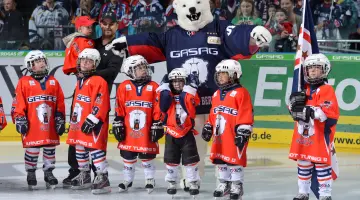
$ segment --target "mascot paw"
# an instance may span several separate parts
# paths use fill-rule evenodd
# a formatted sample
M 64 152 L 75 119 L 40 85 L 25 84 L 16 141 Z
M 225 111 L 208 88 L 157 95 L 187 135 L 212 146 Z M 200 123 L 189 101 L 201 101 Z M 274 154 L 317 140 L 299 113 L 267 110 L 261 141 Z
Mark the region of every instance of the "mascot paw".
M 111 44 L 106 45 L 105 50 L 109 51 L 110 49 L 116 55 L 122 57 L 126 57 L 127 45 L 126 37 L 125 36 L 121 36 L 123 37 L 118 38 L 114 40 L 113 40 Z
M 252 31 L 250 34 L 250 35 L 254 40 L 255 38 L 256 44 L 259 48 L 260 47 L 268 46 L 272 39 L 272 35 L 271 34 L 265 27 L 261 26 L 256 26 Z

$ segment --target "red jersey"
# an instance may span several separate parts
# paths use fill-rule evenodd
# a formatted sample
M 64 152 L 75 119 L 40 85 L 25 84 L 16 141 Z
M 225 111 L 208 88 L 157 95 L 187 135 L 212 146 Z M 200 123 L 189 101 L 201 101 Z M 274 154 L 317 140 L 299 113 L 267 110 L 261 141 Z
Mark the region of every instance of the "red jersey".
M 66 48 L 65 53 L 65 57 L 63 69 L 64 74 L 68 75 L 72 73 L 76 73 L 77 71 L 77 61 L 78 57 L 81 52 L 82 51 L 87 48 L 94 48 L 94 42 L 92 39 L 82 36 L 78 36 L 77 38 L 76 36 L 68 48 Z
M 171 97 L 167 97 L 160 95 L 161 93 L 158 94 L 158 99 L 160 100 L 160 104 L 168 103 L 163 100 L 163 98 L 168 98 L 172 100 L 168 109 L 166 113 L 163 114 L 164 118 L 165 134 L 169 134 L 176 138 L 180 138 L 184 136 L 191 131 L 196 135 L 198 134 L 194 128 L 195 124 L 194 120 L 196 116 L 196 106 L 198 106 L 200 102 L 200 99 L 195 89 L 194 89 L 189 86 L 185 85 L 183 91 L 179 95 L 175 95 L 170 92 L 167 94 Z
M 125 131 L 126 135 L 125 140 L 118 143 L 118 149 L 134 152 L 148 153 L 153 154 L 159 154 L 159 148 L 158 143 L 150 142 L 151 134 L 150 129 L 154 120 L 160 120 L 160 112 L 158 103 L 156 100 L 156 89 L 158 88 L 158 84 L 152 81 L 142 86 L 135 86 L 132 81 L 126 80 L 120 84 L 117 90 L 116 101 L 116 116 L 124 117 L 125 125 Z
M 7 123 L 6 117 L 4 111 L 3 105 L 1 97 L 0 98 L 0 130 L 2 130 L 6 127 Z
M 74 97 L 72 109 L 72 115 L 70 119 L 70 127 L 67 140 L 67 144 L 74 145 L 78 144 L 89 148 L 102 150 L 106 151 L 107 146 L 108 134 L 108 129 L 110 105 L 110 100 L 107 82 L 99 76 L 92 76 L 88 78 L 77 81 Z M 81 127 L 87 117 L 91 118 L 95 118 L 99 120 L 98 124 L 94 128 L 92 133 L 87 135 L 81 131 Z
M 58 81 L 52 76 L 44 77 L 45 81 L 42 83 L 30 76 L 23 76 L 19 81 L 16 88 L 15 95 L 12 106 L 12 116 L 13 120 L 19 117 L 26 117 L 29 123 L 28 132 L 22 138 L 22 142 L 24 148 L 48 145 L 59 145 L 60 141 L 55 128 L 55 113 L 58 112 L 65 116 L 65 111 L 64 94 Z
M 317 163 L 321 163 L 331 165 L 331 144 L 334 140 L 334 136 L 335 134 L 337 121 L 339 117 L 339 107 L 334 89 L 329 85 L 323 85 L 311 91 L 309 87 L 306 90 L 306 94 L 308 98 L 306 102 L 306 105 L 314 107 L 315 113 L 322 113 L 323 117 L 321 118 L 316 118 L 317 114 L 315 114 L 315 119 L 310 121 L 309 123 L 297 122 L 296 121 L 293 136 L 289 156 L 290 159 L 298 160 L 305 160 Z
M 230 164 L 239 165 L 246 167 L 247 163 L 246 151 L 248 143 L 247 145 L 246 143 L 241 153 L 235 142 L 235 125 L 253 125 L 254 121 L 253 114 L 253 108 L 250 95 L 246 88 L 240 86 L 225 92 L 217 89 L 212 98 L 212 107 L 210 111 L 208 121 L 213 127 L 213 139 L 210 156 L 210 160 L 218 159 Z

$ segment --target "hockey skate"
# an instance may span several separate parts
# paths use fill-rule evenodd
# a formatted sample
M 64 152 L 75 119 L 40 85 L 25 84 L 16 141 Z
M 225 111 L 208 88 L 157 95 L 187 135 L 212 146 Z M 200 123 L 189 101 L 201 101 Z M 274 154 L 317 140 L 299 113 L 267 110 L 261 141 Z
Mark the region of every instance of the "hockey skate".
M 189 183 L 189 192 L 191 196 L 195 199 L 196 195 L 200 194 L 199 193 L 199 182 L 197 181 L 193 181 Z
M 174 197 L 174 196 L 177 192 L 177 190 L 176 185 L 177 185 L 175 181 L 169 181 L 169 183 L 168 181 L 169 185 L 167 189 L 167 192 L 170 196 L 171 194 L 173 199 Z
M 90 188 L 92 184 L 91 182 L 91 178 L 90 171 L 80 171 L 80 172 L 77 176 L 72 179 L 71 185 L 71 189 L 76 190 L 86 189 Z
M 243 192 L 243 187 L 242 183 L 240 183 L 232 182 L 230 192 L 230 200 L 242 200 Z
M 118 186 L 119 188 L 119 192 L 124 192 L 128 191 L 129 188 L 132 187 L 132 182 L 125 181 L 124 180 L 122 184 L 121 182 Z
M 320 196 L 319 200 L 332 200 L 331 196 Z
M 101 194 L 110 193 L 111 191 L 110 184 L 108 179 L 108 175 L 107 174 L 96 172 L 97 176 L 95 178 L 91 188 L 92 188 L 92 194 Z
M 62 183 L 63 183 L 63 188 L 69 188 L 71 187 L 71 183 L 72 179 L 76 177 L 80 172 L 78 169 L 71 169 L 70 168 L 68 177 L 64 179 Z
M 228 194 L 229 194 L 230 190 L 230 187 L 231 185 L 229 181 L 225 181 L 227 182 L 219 183 L 219 184 L 215 190 L 213 194 L 213 195 L 215 198 L 216 199 L 220 198 Z
M 146 183 L 145 188 L 148 192 L 149 195 L 152 191 L 153 192 L 155 185 L 155 180 L 153 179 L 146 179 L 145 185 Z
M 52 172 L 54 168 L 50 168 L 52 169 L 49 169 L 45 171 L 44 172 L 44 180 L 46 184 L 46 188 L 48 189 L 52 188 L 50 189 L 55 189 L 55 188 L 58 183 L 58 181 L 54 176 Z
M 182 179 L 181 183 L 184 191 L 187 192 L 189 192 L 189 186 L 187 184 L 186 179 Z
M 30 169 L 32 170 L 28 170 L 27 173 L 27 180 L 28 188 L 29 190 L 33 190 L 36 185 L 37 185 L 36 173 L 35 171 L 37 170 L 33 169 Z
M 309 200 L 309 194 L 299 193 L 300 194 L 296 194 L 298 195 L 294 197 L 293 200 Z

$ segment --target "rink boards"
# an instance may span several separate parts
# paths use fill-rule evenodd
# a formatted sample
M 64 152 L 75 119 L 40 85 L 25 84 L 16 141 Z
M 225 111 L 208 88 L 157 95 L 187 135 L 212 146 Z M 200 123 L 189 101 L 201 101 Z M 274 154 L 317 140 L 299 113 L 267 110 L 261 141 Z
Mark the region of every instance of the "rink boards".
M 242 85 L 248 89 L 251 95 L 254 107 L 255 117 L 255 127 L 250 144 L 252 146 L 266 146 L 271 147 L 288 146 L 291 141 L 294 123 L 288 113 L 286 106 L 291 90 L 294 54 L 258 54 L 250 60 L 241 61 L 243 73 L 241 80 Z M 360 67 L 357 67 L 360 56 L 356 55 L 351 56 L 343 54 L 332 54 L 328 56 L 332 65 L 332 70 L 329 76 L 329 84 L 333 85 L 338 99 L 339 106 L 341 110 L 341 116 L 338 122 L 335 143 L 336 147 L 353 148 L 360 149 L 360 119 L 359 115 L 360 97 L 360 82 L 357 77 L 360 72 Z M 17 134 L 9 116 L 11 107 L 12 97 L 17 83 L 22 74 L 21 69 L 23 69 L 23 59 L 27 52 L 20 51 L 0 51 L 0 95 L 3 99 L 4 109 L 7 115 L 8 125 L 5 130 L 0 133 L 0 141 L 20 141 L 20 136 Z M 66 110 L 69 115 L 72 96 L 76 80 L 75 77 L 70 77 L 63 75 L 61 68 L 62 67 L 64 52 L 50 51 L 45 53 L 47 53 L 51 67 L 51 72 L 59 81 L 66 97 Z M 159 83 L 166 71 L 166 63 L 153 64 L 154 68 L 153 80 Z M 117 85 L 123 81 L 125 76 L 119 73 L 115 81 L 111 94 L 112 116 L 116 90 Z M 110 135 L 109 141 L 115 142 L 114 136 Z M 66 133 L 62 138 L 63 142 L 66 138 Z

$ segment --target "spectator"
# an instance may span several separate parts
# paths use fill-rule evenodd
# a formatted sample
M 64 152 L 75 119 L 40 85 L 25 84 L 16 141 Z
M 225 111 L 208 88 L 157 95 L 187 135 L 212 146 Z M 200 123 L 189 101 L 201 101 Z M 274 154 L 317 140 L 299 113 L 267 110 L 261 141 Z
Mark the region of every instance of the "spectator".
M 343 23 L 342 24 L 341 15 L 341 10 L 340 6 L 335 3 L 332 2 L 332 0 L 324 0 L 324 2 L 316 6 L 314 10 L 314 19 L 316 34 L 317 39 L 341 39 L 341 36 L 339 32 L 339 27 L 341 27 Z
M 284 9 L 280 8 L 276 11 L 275 17 L 276 21 L 274 28 L 274 32 L 275 31 L 277 37 L 274 38 L 276 38 L 275 47 L 276 52 L 291 52 L 295 51 L 296 43 L 294 40 L 292 33 L 293 29 L 293 25 L 291 22 L 287 21 L 288 17 L 287 13 Z M 287 37 L 281 34 L 285 32 L 288 36 Z
M 342 1 L 338 1 L 338 5 L 341 7 L 342 13 L 341 20 L 342 18 L 343 25 L 344 26 L 340 27 L 340 33 L 342 38 L 347 38 L 350 33 L 354 30 L 357 24 L 358 20 L 358 12 L 354 0 L 344 0 Z
M 149 32 L 159 32 L 164 24 L 165 21 L 164 10 L 160 3 L 156 0 L 140 0 L 138 4 L 135 7 L 132 14 L 132 24 L 136 30 L 135 29 L 136 33 Z
M 80 0 L 79 5 L 75 12 L 75 16 L 88 16 L 93 19 L 95 19 L 97 20 L 100 14 L 101 6 L 101 4 L 100 3 L 95 1 L 96 0 Z
M 54 29 L 55 26 L 62 25 L 69 25 L 69 15 L 67 11 L 53 0 L 46 0 L 43 5 L 37 7 L 33 12 L 31 17 L 29 21 L 29 35 L 30 43 L 37 46 L 34 48 L 45 49 L 64 49 L 64 47 L 61 39 L 63 30 L 59 28 Z M 44 25 L 46 27 L 40 27 Z
M 264 26 L 269 30 L 272 35 L 275 35 L 276 33 L 276 21 L 275 17 L 276 11 L 276 7 L 274 5 L 270 5 L 272 6 L 269 6 L 268 10 L 267 21 Z
M 74 16 L 72 22 L 74 25 L 77 18 L 78 17 L 83 16 L 87 16 L 91 18 L 92 20 L 97 21 L 98 18 L 100 13 L 101 5 L 99 2 L 95 2 L 94 0 L 80 0 L 80 4 L 79 8 L 76 9 L 75 18 Z M 102 33 L 100 26 L 96 23 L 93 26 L 93 31 L 91 38 L 97 39 L 95 38 L 100 38 Z
M 262 20 L 258 17 L 257 16 L 254 5 L 254 1 L 252 0 L 242 0 L 240 4 L 240 6 L 237 11 L 237 13 L 235 17 L 232 21 L 232 23 L 236 25 L 240 24 L 257 25 L 261 25 L 263 24 Z
M 223 18 L 227 20 L 231 20 L 235 17 L 237 8 L 239 7 L 239 0 L 220 0 L 220 8 L 221 12 L 220 16 Z
M 294 4 L 292 0 L 281 0 L 280 2 L 281 8 L 283 8 L 287 13 L 288 17 L 287 21 L 291 22 L 293 24 L 293 28 L 292 33 L 293 35 L 298 36 L 302 20 L 301 16 L 295 14 L 294 11 Z M 285 33 L 282 33 L 283 37 L 287 37 L 290 35 Z
M 129 22 L 129 17 L 128 15 L 130 10 L 129 7 L 128 2 L 126 2 L 122 0 L 109 0 L 111 1 L 103 5 L 100 11 L 99 19 L 101 19 L 103 15 L 103 13 L 107 13 L 112 12 L 114 13 L 118 22 L 118 26 L 117 37 L 118 37 L 124 34 L 126 35 L 127 33 L 127 29 Z
M 301 16 L 302 14 L 302 8 L 303 8 L 302 4 L 303 4 L 302 0 L 296 0 L 296 4 L 294 9 L 294 13 L 297 15 Z
M 170 0 L 170 2 L 165 12 L 165 20 L 166 18 L 165 25 L 165 31 L 174 26 L 178 24 L 177 19 L 177 15 L 174 8 L 173 8 L 172 4 L 173 0 Z
M 357 31 L 352 33 L 349 35 L 349 39 L 354 40 L 360 40 L 360 22 L 357 26 Z M 360 43 L 358 43 L 352 42 L 354 43 L 350 43 L 350 49 L 355 50 L 356 50 L 360 51 Z
M 270 1 L 268 0 L 254 0 L 255 8 L 258 13 L 259 18 L 261 18 L 265 24 L 266 21 L 267 23 L 268 12 L 270 4 Z
M 8 49 L 15 50 L 20 48 L 24 43 L 26 39 L 26 31 L 25 22 L 21 12 L 17 11 L 16 8 L 16 4 L 15 0 L 5 0 L 3 1 L 4 5 L 4 10 L 0 10 L 0 19 L 2 19 L 4 23 L 3 29 L 1 33 L 0 34 L 1 42 L 0 49 Z
M 212 15 L 213 13 L 214 19 L 222 19 L 224 18 L 220 17 L 221 11 L 221 9 L 217 7 L 216 6 L 216 0 L 210 0 L 210 6 Z

